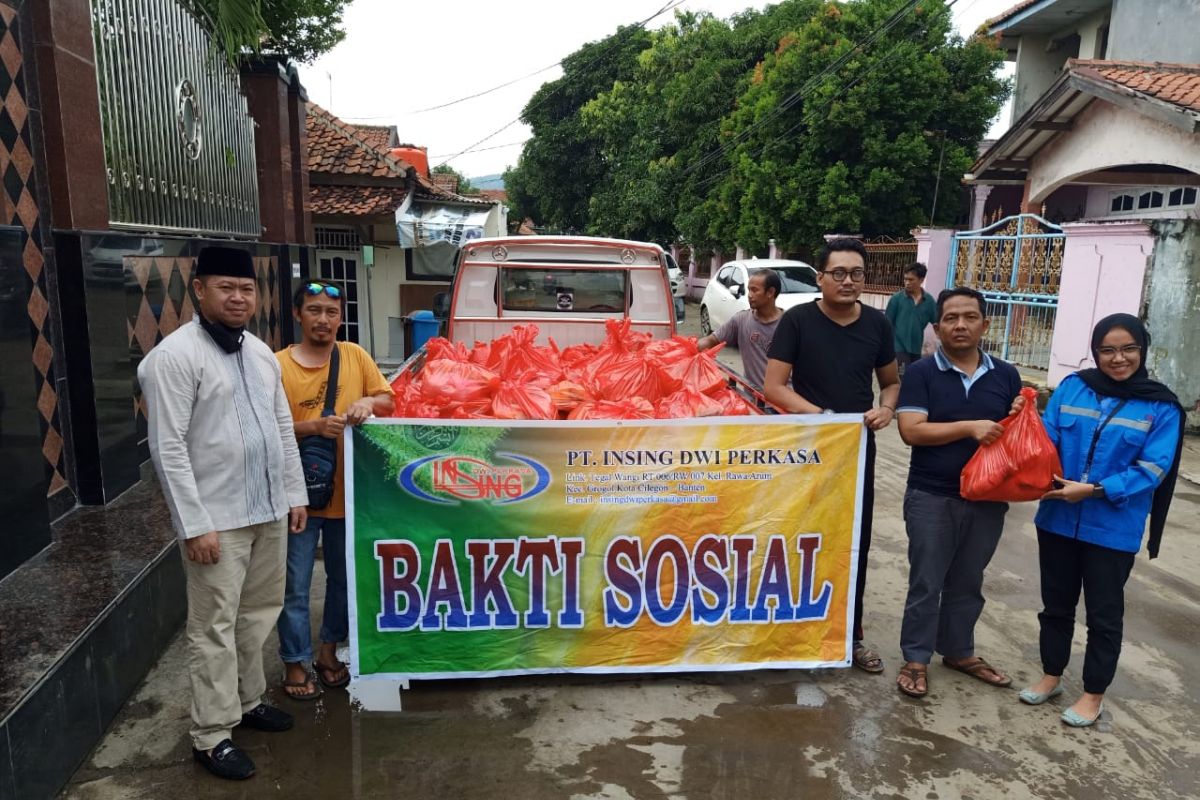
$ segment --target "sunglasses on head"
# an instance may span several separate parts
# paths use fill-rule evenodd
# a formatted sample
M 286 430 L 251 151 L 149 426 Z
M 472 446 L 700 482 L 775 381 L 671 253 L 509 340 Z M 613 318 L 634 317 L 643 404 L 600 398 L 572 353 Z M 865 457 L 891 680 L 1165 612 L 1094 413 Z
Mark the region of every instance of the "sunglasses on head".
M 329 297 L 333 299 L 339 299 L 341 295 L 341 290 L 335 286 L 312 282 L 305 285 L 305 293 L 310 296 L 316 296 L 323 292 Z

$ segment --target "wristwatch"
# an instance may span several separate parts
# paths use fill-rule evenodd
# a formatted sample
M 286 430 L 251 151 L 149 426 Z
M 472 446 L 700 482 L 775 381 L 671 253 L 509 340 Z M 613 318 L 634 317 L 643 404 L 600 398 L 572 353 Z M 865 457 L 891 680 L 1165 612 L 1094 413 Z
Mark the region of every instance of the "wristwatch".
M 1092 498 L 1102 498 L 1105 496 L 1105 492 L 1104 488 L 1101 484 L 1097 483 L 1093 483 Z

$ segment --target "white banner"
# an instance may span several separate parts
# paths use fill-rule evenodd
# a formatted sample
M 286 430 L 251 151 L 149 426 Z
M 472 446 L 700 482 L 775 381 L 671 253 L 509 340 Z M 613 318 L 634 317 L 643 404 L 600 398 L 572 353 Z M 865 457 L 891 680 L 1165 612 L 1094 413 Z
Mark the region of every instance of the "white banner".
M 423 205 L 414 203 L 410 206 L 403 206 L 395 212 L 400 246 L 404 248 L 421 247 L 444 241 L 456 247 L 460 247 L 470 240 L 482 238 L 490 208 L 477 209 L 436 205 Z

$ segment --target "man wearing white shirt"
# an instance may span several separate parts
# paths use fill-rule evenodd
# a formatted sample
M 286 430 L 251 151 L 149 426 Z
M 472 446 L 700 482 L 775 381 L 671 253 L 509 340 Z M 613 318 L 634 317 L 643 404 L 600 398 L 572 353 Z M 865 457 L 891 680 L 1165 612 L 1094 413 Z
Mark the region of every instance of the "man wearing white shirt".
M 307 493 L 278 362 L 268 346 L 244 328 L 257 306 L 257 281 L 250 254 L 233 248 L 209 247 L 199 252 L 193 284 L 198 316 L 162 340 L 138 366 L 138 379 L 146 399 L 150 453 L 181 542 L 188 590 L 188 656 L 192 695 L 192 738 L 194 758 L 218 777 L 241 780 L 254 775 L 254 762 L 230 740 L 236 725 L 274 732 L 291 728 L 291 716 L 260 701 L 266 687 L 261 650 L 282 606 L 288 533 L 305 529 Z

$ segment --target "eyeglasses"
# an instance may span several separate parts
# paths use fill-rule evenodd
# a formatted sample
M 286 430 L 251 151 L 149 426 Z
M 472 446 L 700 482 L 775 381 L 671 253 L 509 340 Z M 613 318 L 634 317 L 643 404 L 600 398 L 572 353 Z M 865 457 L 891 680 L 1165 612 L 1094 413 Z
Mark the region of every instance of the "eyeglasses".
M 849 276 L 853 282 L 862 282 L 865 278 L 865 268 L 856 268 L 849 270 L 842 268 L 836 268 L 832 270 L 823 270 L 822 274 L 829 275 L 835 282 L 842 282 Z
M 1136 355 L 1139 355 L 1141 351 L 1141 346 L 1136 344 L 1130 344 L 1119 348 L 1110 346 L 1104 346 L 1097 348 L 1097 353 L 1104 358 L 1114 358 L 1118 352 L 1125 358 L 1131 358 Z
M 329 297 L 333 299 L 339 299 L 341 295 L 341 290 L 335 286 L 313 282 L 306 285 L 305 290 L 306 294 L 310 296 L 317 296 L 323 292 Z

